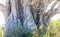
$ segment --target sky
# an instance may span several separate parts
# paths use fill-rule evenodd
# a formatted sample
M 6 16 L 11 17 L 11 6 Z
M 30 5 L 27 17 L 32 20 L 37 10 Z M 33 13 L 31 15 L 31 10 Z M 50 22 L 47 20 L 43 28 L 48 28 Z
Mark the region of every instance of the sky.
M 1 2 L 4 6 L 5 5 L 7 0 L 0 0 L 0 4 Z
M 5 19 L 3 14 L 1 10 L 0 11 L 0 28 L 2 25 L 3 27 L 5 23 Z
M 60 19 L 60 13 L 57 14 L 50 19 L 52 20 L 56 20 Z
M 5 25 L 2 24 L 5 24 L 5 18 L 1 10 L 0 11 L 0 27 Z M 0 4 L 6 5 L 6 1 L 8 0 L 0 0 Z

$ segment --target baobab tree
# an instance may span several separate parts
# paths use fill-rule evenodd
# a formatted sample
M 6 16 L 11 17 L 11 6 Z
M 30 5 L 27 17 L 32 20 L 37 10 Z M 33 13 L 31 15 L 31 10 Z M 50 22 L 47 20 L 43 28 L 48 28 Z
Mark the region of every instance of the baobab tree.
M 56 14 L 59 13 L 58 10 L 59 4 L 60 4 L 59 0 L 50 0 L 52 1 L 46 0 L 8 0 L 4 2 L 8 3 L 6 5 L 8 6 L 4 6 L 2 3 L 0 6 L 1 6 L 0 9 L 2 10 L 7 17 L 6 16 L 6 21 L 5 28 L 6 26 L 5 30 L 4 37 L 25 37 L 23 36 L 28 37 L 29 33 L 33 34 L 29 37 L 32 37 L 32 35 L 38 34 L 36 37 L 37 37 L 37 36 L 41 37 L 43 36 L 39 36 L 41 34 L 37 32 L 41 31 L 40 27 L 42 26 L 40 25 L 47 26 L 48 27 L 51 17 Z M 44 29 L 45 31 L 47 30 L 45 29 Z M 35 34 L 32 33 L 36 32 L 35 33 Z M 41 33 L 43 34 L 42 31 Z M 57 2 L 58 2 L 58 3 L 57 4 Z M 5 10 L 6 10 L 6 11 L 5 12 Z M 6 13 L 7 14 L 5 14 L 5 13 Z

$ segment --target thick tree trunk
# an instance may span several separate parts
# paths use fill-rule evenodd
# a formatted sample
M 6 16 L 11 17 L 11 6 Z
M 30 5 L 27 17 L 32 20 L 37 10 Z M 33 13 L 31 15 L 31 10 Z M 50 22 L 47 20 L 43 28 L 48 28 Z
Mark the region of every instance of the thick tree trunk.
M 18 10 L 17 10 L 17 0 L 10 0 L 9 2 L 10 2 L 10 5 L 11 5 L 11 12 L 7 20 L 7 23 L 6 24 L 5 34 L 4 34 L 4 37 L 22 37 L 22 32 L 24 31 L 22 30 L 22 25 L 20 19 L 17 17 Z M 22 32 L 21 32 L 22 31 Z
M 57 12 L 56 13 L 53 10 L 47 11 L 47 10 L 45 11 L 46 8 L 49 9 L 49 8 L 45 7 L 50 5 L 48 5 L 49 3 L 47 0 L 45 1 L 45 0 L 9 0 L 9 6 L 8 7 L 10 8 L 9 9 L 7 12 L 8 13 L 7 16 L 9 17 L 7 18 L 6 29 L 5 29 L 5 34 L 4 34 L 4 37 L 22 37 L 23 36 L 23 37 L 28 37 L 29 36 L 29 32 L 31 34 L 30 37 L 32 37 L 32 36 L 37 37 L 38 35 L 37 36 L 34 36 L 35 34 L 38 34 L 39 31 L 41 32 L 39 34 L 40 36 L 39 37 L 42 37 L 43 33 L 45 33 L 50 21 L 50 20 L 53 15 L 52 12 L 54 12 L 56 14 Z M 43 27 L 42 30 L 40 28 L 43 25 Z M 8 11 L 10 11 L 10 13 Z M 36 33 L 34 34 L 34 33 Z M 45 3 L 46 2 L 46 3 Z M 43 30 L 43 31 L 42 30 Z

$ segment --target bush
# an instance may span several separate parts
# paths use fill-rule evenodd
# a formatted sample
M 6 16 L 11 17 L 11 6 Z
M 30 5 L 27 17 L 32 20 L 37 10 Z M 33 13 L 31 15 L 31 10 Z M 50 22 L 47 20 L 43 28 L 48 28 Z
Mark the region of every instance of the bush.
M 49 25 L 47 30 L 44 36 L 42 37 L 60 37 L 60 20 L 53 20 L 49 23 L 51 24 Z
M 4 31 L 4 27 L 0 27 L 0 37 L 3 37 Z
M 35 26 L 31 28 L 33 30 L 25 34 L 23 34 L 23 30 L 25 30 L 21 27 L 23 26 L 16 26 L 15 28 L 11 27 L 13 28 L 9 28 L 10 32 L 8 35 L 8 37 L 38 37 L 38 36 L 41 37 L 60 37 L 60 20 L 51 20 L 49 26 L 41 25 L 40 24 L 39 30 L 40 28 L 39 32 L 36 26 Z M 4 27 L 0 27 L 0 36 L 2 37 L 2 35 L 4 31 Z M 24 35 L 25 36 L 23 36 L 23 35 Z
M 9 27 L 8 29 L 9 31 L 7 37 L 22 37 L 22 35 L 23 31 L 22 26 L 17 26 L 15 27 L 11 27 L 13 28 Z

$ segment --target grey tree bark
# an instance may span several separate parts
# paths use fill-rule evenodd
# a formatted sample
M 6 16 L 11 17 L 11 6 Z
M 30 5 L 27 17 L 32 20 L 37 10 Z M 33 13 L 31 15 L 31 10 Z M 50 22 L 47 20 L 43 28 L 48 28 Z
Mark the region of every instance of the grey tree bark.
M 7 12 L 8 14 L 7 15 L 8 16 L 6 20 L 8 20 L 6 22 L 5 34 L 4 34 L 4 37 L 24 37 L 24 36 L 27 37 L 30 36 L 31 37 L 34 36 L 35 34 L 38 34 L 36 37 L 42 37 L 42 34 L 46 32 L 46 30 L 49 24 L 51 17 L 55 14 L 57 14 L 58 12 L 54 12 L 55 10 L 51 10 L 47 12 L 47 11 L 45 12 L 44 11 L 47 7 L 44 6 L 49 6 L 47 5 L 48 2 L 46 1 L 46 3 L 45 3 L 45 0 L 10 0 L 8 1 L 9 3 L 8 3 L 8 7 L 9 9 L 7 9 Z M 43 25 L 43 30 L 44 32 L 42 32 L 42 30 L 40 29 L 41 25 Z M 41 33 L 38 33 L 40 31 Z M 33 34 L 35 32 L 35 34 Z M 31 34 L 29 35 L 29 33 Z M 4 10 L 4 9 L 3 10 Z M 53 12 L 53 13 L 52 12 Z M 39 35 L 40 35 L 40 36 Z

